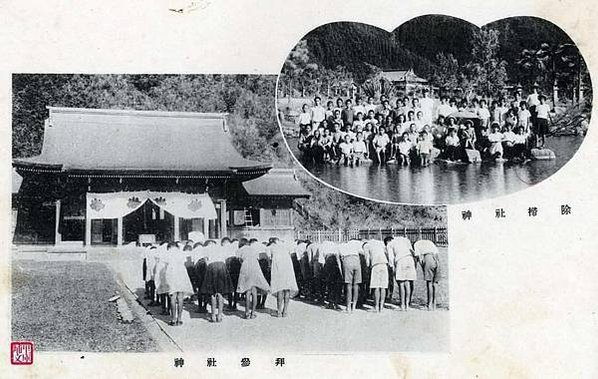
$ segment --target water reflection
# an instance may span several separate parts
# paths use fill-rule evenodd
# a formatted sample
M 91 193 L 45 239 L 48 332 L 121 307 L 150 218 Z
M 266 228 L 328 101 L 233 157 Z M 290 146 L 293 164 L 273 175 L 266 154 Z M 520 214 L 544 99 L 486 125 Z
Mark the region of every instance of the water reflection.
M 456 165 L 435 164 L 425 168 L 416 167 L 408 168 L 391 165 L 380 167 L 374 165 L 351 168 L 342 166 L 322 165 L 308 168 L 313 174 L 329 184 L 354 194 L 376 199 L 406 203 L 439 204 L 468 202 L 496 197 L 524 189 L 549 177 L 559 169 L 574 155 L 584 137 L 554 137 L 547 140 L 547 147 L 555 151 L 556 159 L 551 161 L 531 161 L 524 164 L 507 162 L 503 163 L 484 162 L 480 164 Z M 288 140 L 292 148 L 295 144 L 293 140 Z

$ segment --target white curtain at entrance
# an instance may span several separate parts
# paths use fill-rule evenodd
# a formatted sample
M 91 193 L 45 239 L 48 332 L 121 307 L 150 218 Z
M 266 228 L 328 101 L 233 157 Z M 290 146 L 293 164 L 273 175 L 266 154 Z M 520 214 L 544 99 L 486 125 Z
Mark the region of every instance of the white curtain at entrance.
M 217 215 L 214 205 L 208 194 L 190 194 L 175 192 L 161 192 L 140 191 L 136 192 L 94 193 L 87 193 L 86 204 L 88 219 L 108 219 L 121 218 L 133 212 L 141 207 L 148 199 L 174 216 L 188 219 L 195 218 L 216 219 Z

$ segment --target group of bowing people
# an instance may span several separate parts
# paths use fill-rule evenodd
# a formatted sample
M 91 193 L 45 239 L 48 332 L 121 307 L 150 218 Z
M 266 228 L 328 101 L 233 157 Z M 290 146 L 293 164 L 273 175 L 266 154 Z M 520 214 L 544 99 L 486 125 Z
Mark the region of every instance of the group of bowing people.
M 342 243 L 326 241 L 320 243 L 300 240 L 290 243 L 274 237 L 263 243 L 255 239 L 230 239 L 226 236 L 219 243 L 213 240 L 195 243 L 191 240 L 180 242 L 167 242 L 157 245 L 150 244 L 143 248 L 143 277 L 148 306 L 161 306 L 163 315 L 171 315 L 170 325 L 175 326 L 184 324 L 181 318 L 185 299 L 197 299 L 197 312 L 206 313 L 210 304 L 210 322 L 222 322 L 224 314 L 224 296 L 228 297 L 228 310 L 236 310 L 239 301 L 244 300 L 244 318 L 252 319 L 257 317 L 256 309 L 263 309 L 269 292 L 277 297 L 276 317 L 287 317 L 290 298 L 299 298 L 321 304 L 327 303 L 328 308 L 340 310 L 339 303 L 344 295 L 346 307 L 343 311 L 350 314 L 357 308 L 362 308 L 372 291 L 374 295 L 373 312 L 382 312 L 385 302 L 392 299 L 393 280 L 397 281 L 400 297 L 400 310 L 410 310 L 413 293 L 413 282 L 416 278 L 416 265 L 420 263 L 427 285 L 427 309 L 434 310 L 436 306 L 436 288 L 441 271 L 436 244 L 427 240 L 418 241 L 412 245 L 409 239 L 402 237 L 386 237 L 384 241 L 355 239 Z

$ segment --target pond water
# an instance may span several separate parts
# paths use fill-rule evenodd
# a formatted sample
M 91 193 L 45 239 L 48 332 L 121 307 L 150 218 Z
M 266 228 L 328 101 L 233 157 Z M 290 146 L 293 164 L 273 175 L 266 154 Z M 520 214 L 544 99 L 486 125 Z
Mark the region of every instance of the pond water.
M 554 151 L 557 159 L 548 161 L 530 161 L 526 163 L 504 163 L 486 162 L 474 164 L 457 164 L 451 165 L 433 164 L 428 167 L 400 167 L 394 164 L 385 166 L 367 165 L 354 168 L 327 164 L 305 167 L 313 174 L 330 185 L 356 195 L 381 200 L 417 204 L 447 204 L 462 203 L 493 198 L 518 191 L 538 183 L 554 174 L 558 170 L 575 154 L 583 140 L 583 136 L 572 136 L 568 137 L 548 137 L 545 146 Z M 298 159 L 299 154 L 296 148 L 296 140 L 288 139 L 289 145 Z

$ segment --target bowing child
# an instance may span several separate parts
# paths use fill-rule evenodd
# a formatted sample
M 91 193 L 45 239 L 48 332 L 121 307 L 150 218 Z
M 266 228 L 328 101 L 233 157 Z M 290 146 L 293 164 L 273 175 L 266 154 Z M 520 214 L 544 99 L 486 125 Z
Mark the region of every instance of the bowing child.
M 277 299 L 277 317 L 287 317 L 288 312 L 289 300 L 298 290 L 293 264 L 291 257 L 293 247 L 288 244 L 282 242 L 276 237 L 270 239 L 268 250 L 271 260 L 271 284 L 270 289 Z

